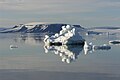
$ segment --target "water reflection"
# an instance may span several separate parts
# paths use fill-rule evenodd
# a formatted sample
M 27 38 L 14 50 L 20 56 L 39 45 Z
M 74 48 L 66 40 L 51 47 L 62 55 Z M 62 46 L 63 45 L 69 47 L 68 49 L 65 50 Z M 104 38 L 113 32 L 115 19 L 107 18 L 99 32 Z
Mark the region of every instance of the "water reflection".
M 44 46 L 45 52 L 45 53 L 49 53 L 47 52 L 50 51 L 54 52 L 54 54 L 58 55 L 62 58 L 61 59 L 62 62 L 71 63 L 73 61 L 75 61 L 78 57 L 78 56 L 83 49 L 83 47 L 82 45 L 80 46 L 75 45 L 77 46 L 73 45 L 75 46 L 70 45 L 66 46 L 68 45 L 56 46 L 45 46 L 47 45 Z
M 17 42 L 24 43 L 25 43 L 33 45 L 33 44 L 36 45 L 40 44 L 43 40 L 43 36 L 45 35 L 42 34 L 21 34 L 16 37 L 14 37 L 14 42 L 19 43 Z
M 91 53 L 98 50 L 110 50 L 111 48 L 111 46 L 106 44 L 100 45 L 93 45 L 92 42 L 88 43 L 85 41 L 84 49 L 84 53 L 85 55 L 89 53 Z
M 80 51 L 85 50 L 83 51 L 86 56 L 88 53 L 93 53 L 91 52 L 102 50 L 102 51 L 105 50 L 106 50 L 106 51 L 111 49 L 111 46 L 107 45 L 108 44 L 98 45 L 94 45 L 91 43 L 87 43 L 85 40 L 85 45 L 84 46 L 82 45 L 69 45 L 55 46 L 51 46 L 45 45 L 44 47 L 45 53 L 52 52 L 55 54 L 60 56 L 61 57 L 61 61 L 63 62 L 70 63 L 73 61 L 75 61 L 78 57 L 78 55 L 82 52 Z
M 94 45 L 91 43 L 89 43 L 85 41 L 85 45 L 84 46 L 80 45 L 82 46 L 78 45 L 68 45 L 56 46 L 52 46 L 44 45 L 45 54 L 46 53 L 50 52 L 49 51 L 53 52 L 61 57 L 61 60 L 64 62 L 69 63 L 76 60 L 78 57 L 78 55 L 81 53 L 82 49 L 85 55 L 86 55 L 90 53 L 93 53 L 94 51 L 105 50 L 110 50 L 111 48 L 111 46 L 103 44 L 104 45 Z M 20 43 L 18 42 L 27 44 L 32 45 L 38 45 L 43 44 L 42 41 L 43 43 L 44 35 L 42 34 L 19 34 L 21 35 L 16 35 L 18 36 L 14 37 L 14 42 L 18 43 Z M 10 45 L 17 45 L 13 43 L 13 44 Z

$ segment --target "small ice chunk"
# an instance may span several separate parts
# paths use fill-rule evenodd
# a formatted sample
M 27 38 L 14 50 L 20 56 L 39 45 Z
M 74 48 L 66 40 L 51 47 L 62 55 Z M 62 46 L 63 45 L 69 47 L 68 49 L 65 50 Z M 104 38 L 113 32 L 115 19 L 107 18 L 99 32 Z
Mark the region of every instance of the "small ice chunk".
M 64 34 L 63 33 L 62 29 L 60 32 L 60 35 Z
M 70 27 L 70 25 L 67 25 L 66 28 L 69 29 Z
M 55 37 L 58 37 L 60 35 L 57 33 L 56 32 Z
M 70 63 L 70 59 L 66 59 L 66 62 L 69 63 Z
M 74 27 L 71 31 L 75 36 L 75 29 Z
M 66 30 L 65 26 L 62 26 L 62 30 Z
M 12 50 L 14 48 L 18 48 L 18 46 L 16 45 L 10 45 L 10 49 Z

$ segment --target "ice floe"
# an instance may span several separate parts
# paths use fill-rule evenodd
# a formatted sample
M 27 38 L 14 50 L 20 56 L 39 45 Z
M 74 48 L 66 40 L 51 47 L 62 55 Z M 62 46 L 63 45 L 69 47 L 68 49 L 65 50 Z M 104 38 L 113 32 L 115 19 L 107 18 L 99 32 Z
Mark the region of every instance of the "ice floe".
M 108 44 L 120 45 L 120 40 L 112 40 L 108 42 L 110 43 Z
M 18 46 L 16 45 L 10 45 L 10 50 L 15 49 L 13 48 L 18 48 Z

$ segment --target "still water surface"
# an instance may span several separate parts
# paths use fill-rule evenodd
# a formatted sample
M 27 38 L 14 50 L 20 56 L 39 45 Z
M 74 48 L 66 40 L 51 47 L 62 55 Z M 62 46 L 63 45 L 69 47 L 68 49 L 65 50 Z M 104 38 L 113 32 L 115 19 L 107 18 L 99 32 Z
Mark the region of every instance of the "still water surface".
M 56 79 L 61 80 L 67 80 L 65 79 L 72 80 L 91 80 L 89 79 L 98 80 L 120 80 L 120 45 L 111 45 L 109 44 L 109 40 L 120 39 L 120 36 L 116 35 L 109 35 L 111 36 L 105 35 L 98 35 L 86 36 L 84 37 L 88 43 L 91 42 L 96 45 L 100 45 L 107 44 L 111 46 L 111 49 L 105 50 L 100 50 L 88 51 L 88 53 L 86 55 L 82 46 L 67 46 L 55 47 L 55 49 L 53 50 L 48 50 L 46 54 L 46 49 L 44 45 L 43 39 L 43 35 L 41 34 L 0 34 L 0 80 L 21 80 L 21 76 L 23 77 L 22 80 L 32 80 L 36 78 L 38 80 L 52 80 Z M 64 53 L 69 54 L 74 54 L 74 58 L 70 58 L 70 57 L 64 54 Z M 10 45 L 16 45 L 19 47 L 17 48 L 10 48 Z M 4 76 L 8 76 L 8 78 L 6 77 Z M 61 54 L 59 53 L 60 51 L 61 53 Z M 52 78 L 50 77 L 51 75 L 52 77 Z

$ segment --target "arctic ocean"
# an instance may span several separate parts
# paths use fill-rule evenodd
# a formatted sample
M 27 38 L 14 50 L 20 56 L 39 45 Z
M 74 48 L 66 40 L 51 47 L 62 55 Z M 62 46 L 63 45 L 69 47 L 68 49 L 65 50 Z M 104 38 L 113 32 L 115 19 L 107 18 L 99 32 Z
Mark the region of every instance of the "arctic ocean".
M 83 38 L 85 39 L 87 43 L 91 43 L 95 45 L 103 45 L 105 44 L 110 46 L 110 48 L 108 49 L 102 49 L 88 50 L 86 54 L 84 48 L 78 45 L 76 46 L 61 46 L 62 49 L 58 50 L 65 53 L 64 51 L 66 51 L 69 55 L 69 52 L 74 54 L 75 55 L 75 59 L 71 59 L 69 63 L 65 61 L 63 61 L 61 56 L 64 56 L 64 54 L 56 54 L 54 50 L 48 51 L 46 54 L 43 40 L 44 38 L 44 34 L 40 33 L 1 33 L 0 36 L 0 80 L 49 80 L 119 80 L 120 78 L 120 52 L 119 54 L 120 45 L 118 44 L 110 44 L 109 41 L 114 40 L 119 40 L 120 38 L 119 34 L 116 29 L 114 31 L 110 31 L 110 29 L 108 29 L 104 30 L 108 32 L 102 32 L 101 34 L 101 28 L 96 30 L 97 29 L 93 28 L 88 30 L 90 34 L 86 34 L 84 31 L 81 33 Z M 10 45 L 16 46 L 18 47 L 12 47 L 11 49 Z M 57 49 L 60 47 L 59 45 Z
M 0 80 L 120 80 L 120 0 L 0 0 Z M 71 30 L 66 31 L 67 26 L 72 26 Z M 73 43 L 77 45 L 67 45 Z M 76 33 L 80 36 L 78 39 Z M 78 32 L 75 28 L 79 28 Z M 52 45 L 56 44 L 57 46 Z M 80 43 L 78 46 L 78 42 Z

